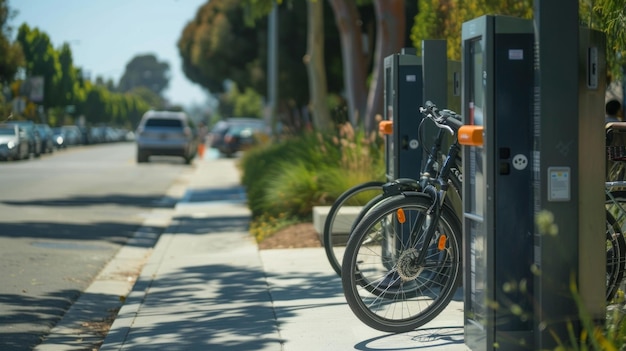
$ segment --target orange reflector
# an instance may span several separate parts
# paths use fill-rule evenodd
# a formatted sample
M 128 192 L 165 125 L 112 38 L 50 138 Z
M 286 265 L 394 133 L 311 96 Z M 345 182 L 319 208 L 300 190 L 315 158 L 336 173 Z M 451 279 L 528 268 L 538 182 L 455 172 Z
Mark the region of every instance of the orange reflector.
M 397 212 L 397 218 L 398 222 L 402 224 L 405 223 L 406 219 L 405 214 L 403 210 L 404 209 L 398 209 Z
M 483 146 L 483 126 L 471 125 L 464 125 L 458 129 L 458 138 L 459 144 L 469 146 Z
M 441 252 L 442 251 L 444 250 L 446 246 L 447 236 L 444 234 L 443 234 L 439 237 L 438 244 L 438 248 Z
M 379 131 L 383 134 L 389 135 L 392 134 L 393 130 L 393 121 L 386 120 L 382 120 L 384 121 L 379 122 Z

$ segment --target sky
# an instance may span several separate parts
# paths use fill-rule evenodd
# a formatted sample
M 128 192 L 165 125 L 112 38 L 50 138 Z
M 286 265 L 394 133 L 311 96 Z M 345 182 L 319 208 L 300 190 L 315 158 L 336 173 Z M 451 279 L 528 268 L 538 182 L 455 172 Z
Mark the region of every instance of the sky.
M 99 76 L 106 80 L 111 79 L 118 84 L 128 62 L 137 55 L 154 54 L 159 62 L 167 62 L 170 67 L 170 83 L 165 95 L 171 103 L 187 106 L 204 104 L 207 100 L 207 91 L 200 86 L 187 80 L 182 70 L 182 64 L 176 44 L 186 24 L 194 18 L 198 8 L 209 0 L 8 0 L 9 8 L 18 13 L 8 22 L 14 29 L 13 36 L 17 36 L 17 29 L 24 21 L 32 28 L 37 28 L 49 36 L 53 46 L 58 50 L 64 42 L 69 44 L 72 50 L 74 65 L 89 73 L 92 80 Z

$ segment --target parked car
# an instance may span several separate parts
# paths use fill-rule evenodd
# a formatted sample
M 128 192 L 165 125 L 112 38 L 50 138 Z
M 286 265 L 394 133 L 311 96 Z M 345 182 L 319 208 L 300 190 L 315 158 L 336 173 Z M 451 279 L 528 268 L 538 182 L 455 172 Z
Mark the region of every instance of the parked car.
M 144 114 L 136 130 L 137 158 L 138 163 L 148 162 L 150 156 L 178 156 L 184 158 L 186 164 L 190 164 L 197 152 L 198 146 L 198 142 L 197 133 L 190 119 L 187 114 L 183 112 L 161 111 L 150 110 Z
M 36 128 L 34 122 L 30 121 L 12 121 L 6 123 L 11 124 L 17 125 L 23 128 L 29 140 L 29 153 L 34 155 L 36 158 L 40 157 L 42 150 L 42 141 L 39 132 Z
M 65 125 L 61 127 L 64 134 L 64 142 L 66 146 L 81 145 L 83 142 L 83 136 L 81 130 L 78 126 L 74 125 Z
M 265 121 L 257 118 L 234 117 L 217 123 L 210 132 L 208 137 L 210 146 L 217 149 L 223 154 L 228 157 L 232 157 L 236 152 L 243 151 L 256 144 L 261 140 L 265 139 L 269 139 L 270 134 L 269 127 Z
M 41 138 L 42 144 L 41 149 L 42 153 L 50 153 L 54 152 L 55 146 L 54 137 L 52 129 L 48 124 L 35 124 L 35 127 L 39 133 Z
M 58 149 L 66 148 L 67 147 L 65 131 L 60 127 L 56 127 L 52 129 L 53 135 L 53 139 L 55 147 Z
M 18 160 L 30 158 L 29 149 L 29 140 L 24 129 L 18 125 L 12 124 L 6 124 L 4 125 L 0 124 L 0 158 L 4 160 Z

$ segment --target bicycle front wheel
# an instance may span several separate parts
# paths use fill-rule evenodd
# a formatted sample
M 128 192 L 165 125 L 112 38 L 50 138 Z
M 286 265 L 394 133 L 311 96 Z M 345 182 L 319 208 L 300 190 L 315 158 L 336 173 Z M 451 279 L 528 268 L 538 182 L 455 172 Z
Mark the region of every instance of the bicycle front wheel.
M 413 330 L 432 320 L 447 306 L 453 297 L 460 282 L 461 267 L 460 248 L 461 229 L 460 222 L 454 211 L 446 205 L 442 207 L 439 219 L 435 219 L 428 211 L 432 204 L 430 197 L 423 193 L 412 196 L 397 195 L 384 200 L 367 213 L 354 229 L 347 244 L 342 264 L 342 284 L 347 303 L 358 318 L 367 325 L 380 331 L 397 333 Z M 435 226 L 435 233 L 429 242 L 424 241 L 425 231 L 430 226 Z M 420 262 L 419 255 L 426 244 L 426 257 Z
M 382 186 L 386 183 L 378 181 L 372 181 L 357 185 L 349 189 L 339 196 L 330 208 L 324 224 L 323 235 L 323 243 L 328 260 L 334 271 L 341 277 L 341 262 L 345 248 L 346 243 L 360 212 L 366 204 L 376 197 L 382 197 Z

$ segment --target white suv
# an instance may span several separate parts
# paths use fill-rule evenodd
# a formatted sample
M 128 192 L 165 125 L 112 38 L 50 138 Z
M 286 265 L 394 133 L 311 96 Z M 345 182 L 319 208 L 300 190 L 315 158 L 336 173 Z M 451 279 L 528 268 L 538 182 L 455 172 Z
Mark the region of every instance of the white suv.
M 150 110 L 144 114 L 140 122 L 136 131 L 137 155 L 137 162 L 140 163 L 148 162 L 150 156 L 179 156 L 184 158 L 186 164 L 190 164 L 196 154 L 198 146 L 197 134 L 195 128 L 185 112 L 159 111 Z

